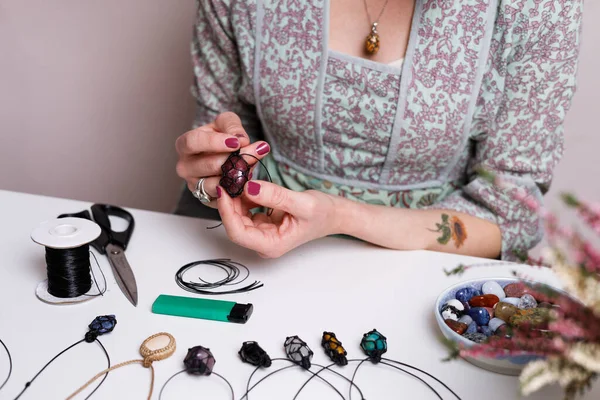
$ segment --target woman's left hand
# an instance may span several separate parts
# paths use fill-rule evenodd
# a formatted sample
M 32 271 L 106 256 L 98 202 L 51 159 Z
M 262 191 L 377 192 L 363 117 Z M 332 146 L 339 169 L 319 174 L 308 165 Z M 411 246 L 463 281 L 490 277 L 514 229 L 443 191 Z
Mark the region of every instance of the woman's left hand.
M 276 258 L 297 247 L 312 240 L 339 232 L 339 223 L 336 210 L 340 199 L 336 197 L 317 191 L 294 192 L 272 183 L 261 181 L 249 181 L 245 186 L 243 196 L 248 200 L 243 202 L 238 198 L 232 199 L 222 187 L 217 188 L 218 199 L 217 203 L 219 212 L 228 236 L 234 243 L 255 251 L 262 257 L 269 258 Z M 250 209 L 259 206 L 274 209 L 270 216 L 263 213 L 251 214 Z

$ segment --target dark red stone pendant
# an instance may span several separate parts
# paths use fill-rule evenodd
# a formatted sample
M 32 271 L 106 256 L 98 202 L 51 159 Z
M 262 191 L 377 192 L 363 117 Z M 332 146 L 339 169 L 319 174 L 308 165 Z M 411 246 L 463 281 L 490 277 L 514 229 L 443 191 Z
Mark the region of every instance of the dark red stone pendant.
M 247 183 L 250 169 L 249 164 L 243 159 L 243 155 L 240 155 L 239 151 L 237 151 L 232 153 L 221 167 L 222 171 L 222 176 L 220 180 L 219 185 L 226 190 L 230 197 L 234 198 L 239 196 L 243 193 L 244 185 Z

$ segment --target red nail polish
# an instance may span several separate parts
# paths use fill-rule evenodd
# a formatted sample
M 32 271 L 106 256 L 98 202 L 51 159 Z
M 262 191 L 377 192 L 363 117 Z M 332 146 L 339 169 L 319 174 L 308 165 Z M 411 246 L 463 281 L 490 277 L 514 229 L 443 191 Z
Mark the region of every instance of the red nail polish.
M 260 184 L 257 183 L 252 181 L 249 181 L 247 184 L 248 192 L 250 195 L 257 196 L 260 192 Z
M 267 154 L 270 150 L 270 147 L 268 143 L 264 142 L 263 141 L 256 149 L 256 151 L 258 155 L 263 155 Z
M 230 148 L 238 148 L 239 146 L 239 140 L 236 138 L 229 138 L 225 140 L 225 142 L 226 146 Z
M 221 196 L 221 189 L 218 185 L 216 188 L 217 198 L 220 198 Z
M 248 176 L 248 180 L 251 180 L 253 176 L 253 172 L 251 170 Z

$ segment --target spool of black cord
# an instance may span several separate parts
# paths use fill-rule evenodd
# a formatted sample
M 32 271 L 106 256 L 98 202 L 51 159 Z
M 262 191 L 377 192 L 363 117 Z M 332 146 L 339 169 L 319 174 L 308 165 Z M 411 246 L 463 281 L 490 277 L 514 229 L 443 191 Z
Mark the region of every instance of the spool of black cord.
M 45 253 L 47 279 L 39 283 L 36 290 L 36 294 L 40 300 L 53 304 L 77 303 L 83 301 L 89 300 L 101 294 L 102 290 L 97 283 L 90 265 L 90 255 L 89 244 L 101 234 L 101 228 L 94 222 L 86 219 L 69 217 L 48 221 L 43 223 L 31 233 L 31 237 L 33 241 L 45 247 Z

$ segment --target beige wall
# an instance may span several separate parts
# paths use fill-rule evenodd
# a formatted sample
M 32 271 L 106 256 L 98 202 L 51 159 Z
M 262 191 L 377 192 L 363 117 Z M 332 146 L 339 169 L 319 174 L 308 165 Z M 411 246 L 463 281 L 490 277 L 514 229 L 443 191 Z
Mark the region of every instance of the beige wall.
M 0 188 L 168 211 L 173 207 L 180 183 L 174 172 L 175 155 L 173 141 L 191 124 L 193 105 L 188 89 L 192 77 L 189 56 L 189 43 L 195 0 L 114 0 L 92 1 L 70 0 L 3 0 L 0 4 Z M 556 174 L 553 193 L 568 188 L 600 201 L 600 164 L 597 160 L 600 149 L 600 130 L 598 121 L 600 84 L 600 57 L 597 52 L 600 39 L 600 4 L 596 1 L 587 1 L 580 75 L 580 88 L 567 122 L 567 152 Z
M 112 0 L 92 1 L 70 0 L 1 0 L 0 5 L 0 188 L 166 211 L 173 209 L 180 183 L 174 171 L 175 160 L 174 139 L 190 127 L 193 117 L 193 102 L 189 92 L 192 76 L 189 52 L 195 4 L 193 0 Z

